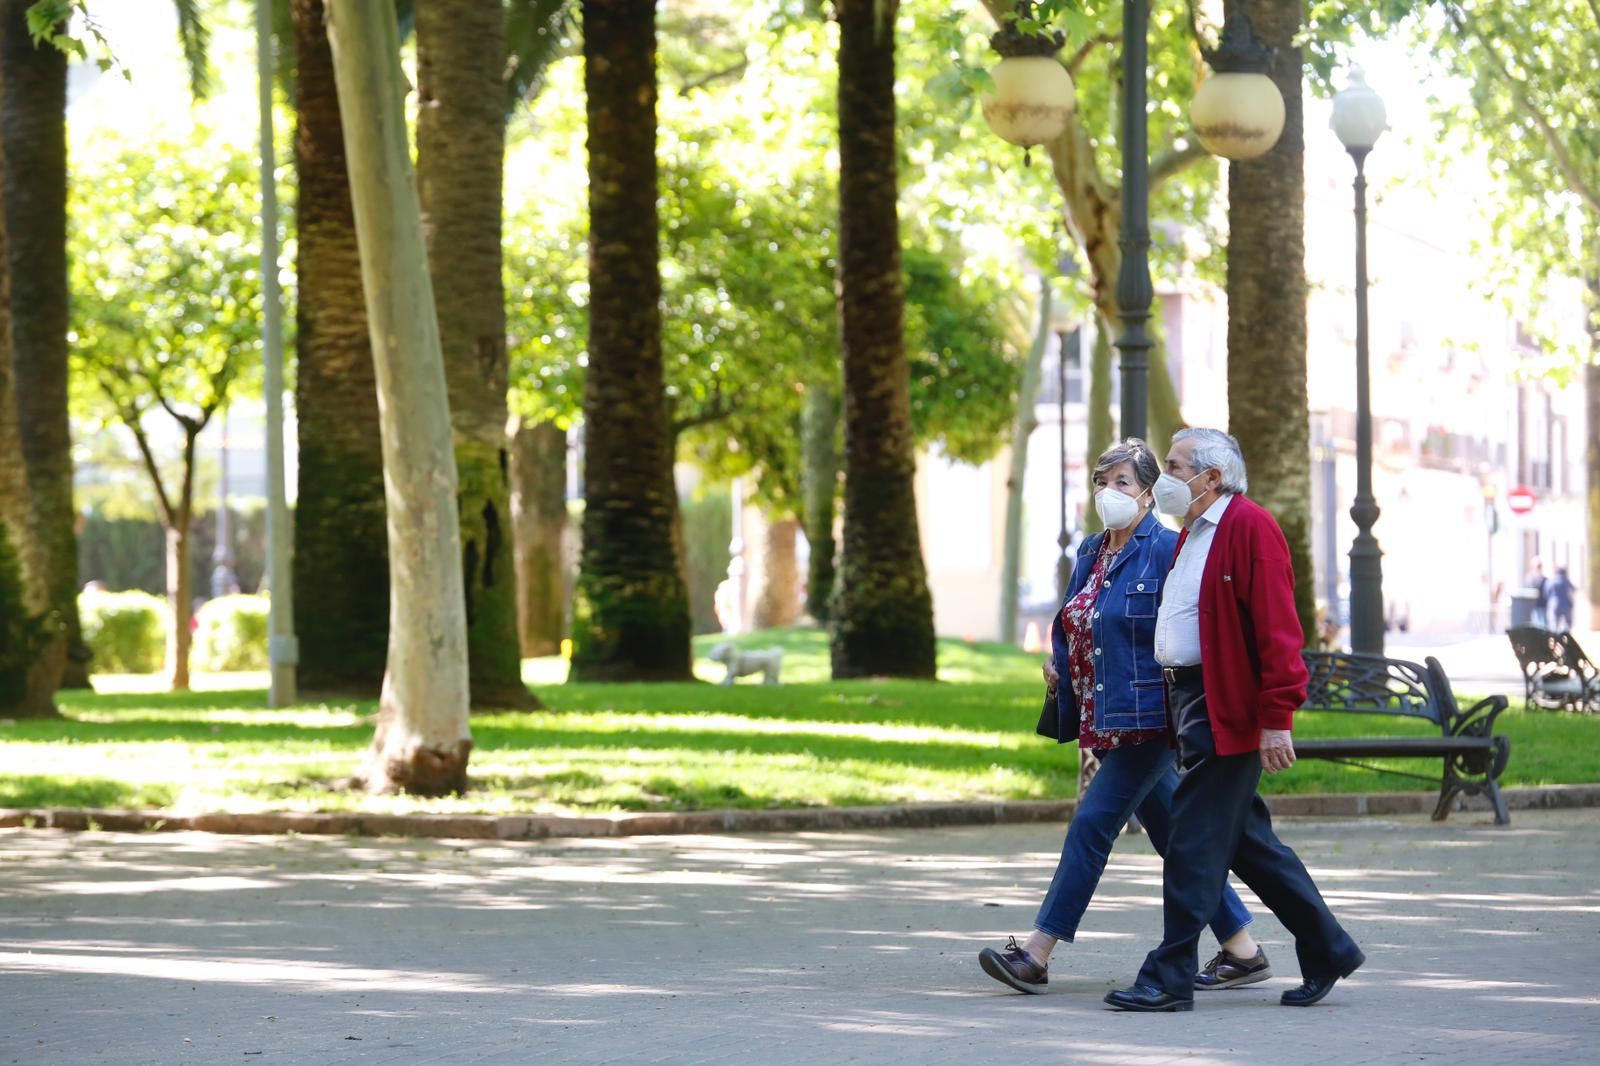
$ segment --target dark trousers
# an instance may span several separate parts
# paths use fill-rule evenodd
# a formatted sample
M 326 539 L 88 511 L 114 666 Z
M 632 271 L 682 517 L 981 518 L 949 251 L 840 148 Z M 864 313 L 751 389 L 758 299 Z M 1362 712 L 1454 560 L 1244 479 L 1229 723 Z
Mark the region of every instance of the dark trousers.
M 1199 936 L 1217 910 L 1230 868 L 1280 920 L 1294 937 L 1302 977 L 1346 976 L 1362 958 L 1359 948 L 1333 917 L 1301 861 L 1273 832 L 1269 811 L 1256 790 L 1262 770 L 1258 752 L 1217 756 L 1201 685 L 1175 685 L 1169 690 L 1170 712 L 1178 743 L 1181 773 L 1172 800 L 1170 836 L 1164 870 L 1164 940 L 1145 960 L 1137 982 L 1183 999 L 1192 998 Z

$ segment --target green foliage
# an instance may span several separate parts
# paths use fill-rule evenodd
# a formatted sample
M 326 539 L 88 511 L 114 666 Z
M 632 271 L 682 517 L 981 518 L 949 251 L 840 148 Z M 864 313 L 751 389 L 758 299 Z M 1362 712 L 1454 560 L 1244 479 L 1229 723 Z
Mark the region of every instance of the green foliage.
M 1549 282 L 1556 277 L 1600 277 L 1600 141 L 1595 132 L 1600 126 L 1600 7 L 1557 0 L 1530 0 L 1513 8 L 1483 0 L 1441 0 L 1432 12 L 1409 22 L 1414 41 L 1454 76 L 1430 96 L 1442 135 L 1435 159 L 1465 180 L 1481 185 L 1487 172 L 1491 193 L 1467 198 L 1488 220 L 1495 238 L 1477 251 L 1492 256 L 1495 268 L 1479 287 L 1502 297 L 1508 309 L 1556 355 L 1543 369 L 1561 377 L 1590 356 L 1589 351 L 1560 344 L 1561 324 L 1544 319 Z M 1600 322 L 1600 306 L 1589 310 Z
M 91 12 L 89 0 L 37 0 L 27 11 L 28 27 L 36 43 L 49 42 L 73 59 L 84 62 L 93 62 L 105 73 L 118 68 L 127 80 L 132 81 L 132 73 L 112 52 L 100 25 Z M 212 85 L 209 57 L 211 35 L 200 0 L 173 0 L 178 23 L 179 41 L 189 73 L 191 94 L 195 100 L 203 100 L 209 95 Z M 83 36 L 74 35 L 71 28 L 74 18 Z
M 195 669 L 210 672 L 268 670 L 268 623 L 269 601 L 265 595 L 225 595 L 208 601 L 200 608 L 191 661 Z
M 140 591 L 110 592 L 87 590 L 79 596 L 78 602 L 84 638 L 94 655 L 92 665 L 95 673 L 152 673 L 162 669 L 165 651 L 165 634 L 170 625 L 170 611 L 164 599 Z
M 120 420 L 131 429 L 159 404 L 180 419 L 204 423 L 235 388 L 257 384 L 261 306 L 255 158 L 197 130 L 191 140 L 109 150 L 77 162 L 70 243 L 72 261 L 74 406 L 78 414 Z
M 992 278 L 967 273 L 926 249 L 908 247 L 902 252 L 908 310 L 908 357 L 911 381 L 910 393 L 913 424 L 919 441 L 937 443 L 947 456 L 973 463 L 987 461 L 1000 448 L 1015 411 L 1021 369 L 1019 354 L 1005 346 L 1002 324 L 996 310 L 1005 295 Z
M 578 0 L 507 0 L 505 22 L 508 57 L 505 71 L 508 118 L 522 102 L 540 93 L 550 64 L 570 46 L 570 36 L 576 29 Z

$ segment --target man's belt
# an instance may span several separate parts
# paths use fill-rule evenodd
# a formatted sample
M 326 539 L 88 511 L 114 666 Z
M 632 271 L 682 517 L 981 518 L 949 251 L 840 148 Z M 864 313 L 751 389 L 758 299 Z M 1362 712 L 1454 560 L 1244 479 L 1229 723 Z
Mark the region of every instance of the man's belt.
M 1203 683 L 1203 670 L 1200 664 L 1179 666 L 1165 666 L 1161 668 L 1163 677 L 1168 686 L 1197 687 Z

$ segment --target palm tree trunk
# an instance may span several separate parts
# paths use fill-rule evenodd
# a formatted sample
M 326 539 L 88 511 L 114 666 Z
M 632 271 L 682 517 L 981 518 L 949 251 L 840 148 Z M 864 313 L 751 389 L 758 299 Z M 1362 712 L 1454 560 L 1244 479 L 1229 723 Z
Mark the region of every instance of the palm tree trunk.
M 510 435 L 510 501 L 515 547 L 517 607 L 522 655 L 527 658 L 558 653 L 565 631 L 566 566 L 563 544 L 567 526 L 566 490 L 566 434 L 559 426 L 549 422 L 530 424 L 516 417 Z
M 368 754 L 365 777 L 368 789 L 433 795 L 464 790 L 470 749 L 468 659 L 456 474 L 446 380 L 402 102 L 404 81 L 393 7 L 358 0 L 330 0 L 328 24 L 345 138 L 377 383 L 387 499 L 392 613 L 388 657 L 374 740 Z
M 381 686 L 388 640 L 389 588 L 382 453 L 376 388 L 336 85 L 321 0 L 292 0 L 296 65 L 297 124 L 296 135 L 298 272 L 296 406 L 299 427 L 298 494 L 293 525 L 295 628 L 300 645 L 299 684 L 302 690 L 376 696 Z
M 590 330 L 585 402 L 585 509 L 573 631 L 574 649 L 571 676 L 574 680 L 690 680 L 690 612 L 674 542 L 676 505 L 663 385 L 659 308 L 660 290 L 657 213 L 655 0 L 584 0 L 582 7 L 589 150 L 590 252 Z
M 808 570 L 806 611 L 814 620 L 824 623 L 829 622 L 835 577 L 836 544 L 834 538 L 835 505 L 838 491 L 839 460 L 837 442 L 839 415 L 839 401 L 835 384 L 815 383 L 808 387 L 802 421 L 804 528 L 810 547 Z
M 11 290 L 11 336 L 19 433 L 47 572 L 49 603 L 66 627 L 70 659 L 65 684 L 87 688 L 87 650 L 83 645 L 77 607 L 77 559 L 70 431 L 68 417 L 68 293 L 66 251 L 66 198 L 68 181 L 65 118 L 67 60 L 52 44 L 34 45 L 24 19 L 32 0 L 0 0 L 0 138 L 5 141 L 8 164 L 4 192 Z
M 904 303 L 897 210 L 894 24 L 899 0 L 838 0 L 835 7 L 840 28 L 838 69 L 841 347 L 844 367 L 845 483 L 844 533 L 833 615 L 832 674 L 836 679 L 877 675 L 932 678 L 937 670 L 932 608 L 921 551 L 913 480 L 915 467 L 903 330 Z
M 1306 387 L 1307 355 L 1306 285 L 1304 263 L 1304 134 L 1301 91 L 1303 67 L 1300 49 L 1293 43 L 1303 17 L 1304 0 L 1250 0 L 1239 5 L 1251 18 L 1259 37 L 1274 49 L 1269 74 L 1284 96 L 1287 119 L 1282 137 L 1270 152 L 1256 160 L 1229 164 L 1229 244 L 1227 261 L 1229 429 L 1239 441 L 1251 476 L 1252 496 L 1273 514 L 1286 536 L 1296 576 L 1296 602 L 1302 628 L 1309 637 L 1317 632 L 1311 549 L 1309 418 Z
M 19 434 L 11 348 L 10 293 L 4 213 L 0 211 L 0 718 L 38 718 L 59 716 L 53 699 L 65 664 L 65 635 L 52 623 L 45 562 Z M 0 187 L 4 186 L 6 172 L 4 142 L 0 139 Z M 0 72 L 0 94 L 4 93 L 3 72 Z
M 505 11 L 502 0 L 437 0 L 416 6 L 419 108 L 417 124 L 418 178 L 449 391 L 459 481 L 471 689 L 473 707 L 527 709 L 538 706 L 521 680 L 514 554 L 506 441 L 508 371 L 501 243 L 504 140 Z

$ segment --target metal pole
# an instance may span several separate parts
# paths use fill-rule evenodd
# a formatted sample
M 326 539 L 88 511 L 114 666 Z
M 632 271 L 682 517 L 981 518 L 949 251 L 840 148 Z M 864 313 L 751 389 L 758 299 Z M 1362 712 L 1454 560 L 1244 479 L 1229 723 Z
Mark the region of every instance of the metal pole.
M 1359 528 L 1349 554 L 1351 587 L 1350 632 L 1352 650 L 1359 653 L 1384 654 L 1384 623 L 1381 552 L 1371 529 L 1380 514 L 1372 491 L 1372 436 L 1368 336 L 1366 238 L 1366 183 L 1363 163 L 1369 149 L 1350 149 L 1355 164 L 1356 272 L 1356 348 L 1357 424 L 1356 428 L 1357 488 L 1350 514 Z
M 295 703 L 298 648 L 293 626 L 292 581 L 292 548 L 285 488 L 282 393 L 283 389 L 281 302 L 278 280 L 277 214 L 273 125 L 273 83 L 274 71 L 270 0 L 257 0 L 256 11 L 260 153 L 264 392 L 266 411 L 266 451 L 268 480 L 267 565 L 269 594 L 269 707 L 280 707 Z
M 1145 330 L 1154 294 L 1148 264 L 1148 137 L 1146 107 L 1146 84 L 1148 17 L 1147 0 L 1124 0 L 1124 29 L 1121 148 L 1123 169 L 1122 212 L 1119 241 L 1122 257 L 1116 292 L 1123 332 L 1115 341 L 1120 357 L 1122 386 L 1119 437 L 1146 437 L 1149 352 L 1152 343 Z

